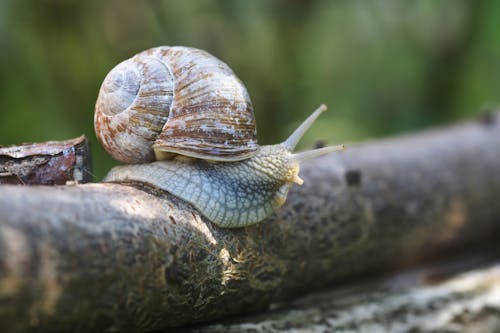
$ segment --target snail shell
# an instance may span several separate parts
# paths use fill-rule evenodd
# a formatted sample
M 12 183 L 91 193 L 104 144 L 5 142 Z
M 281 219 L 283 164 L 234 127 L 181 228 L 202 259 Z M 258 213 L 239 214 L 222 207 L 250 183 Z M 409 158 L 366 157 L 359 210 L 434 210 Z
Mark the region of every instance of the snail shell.
M 125 163 L 145 163 L 168 158 L 172 153 L 209 160 L 222 161 L 236 161 L 245 159 L 255 154 L 258 147 L 255 121 L 252 104 L 248 92 L 243 84 L 226 64 L 205 51 L 187 47 L 171 47 L 163 46 L 146 50 L 119 64 L 107 75 L 101 87 L 97 101 L 94 120 L 96 134 L 100 142 L 107 152 L 116 159 Z

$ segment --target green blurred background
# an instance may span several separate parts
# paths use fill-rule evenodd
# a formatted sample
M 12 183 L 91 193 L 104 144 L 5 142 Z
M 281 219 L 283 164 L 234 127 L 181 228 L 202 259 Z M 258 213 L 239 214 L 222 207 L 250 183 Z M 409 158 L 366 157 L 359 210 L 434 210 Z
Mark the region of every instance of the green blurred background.
M 92 142 L 95 174 L 98 180 L 115 162 L 107 156 L 97 142 L 93 130 L 93 108 L 101 82 L 109 70 L 123 60 L 147 48 L 162 45 L 186 45 L 204 49 L 225 61 L 246 84 L 255 107 L 260 144 L 279 142 L 319 104 L 326 103 L 330 109 L 313 128 L 301 144 L 302 148 L 312 145 L 317 138 L 332 143 L 344 143 L 418 129 L 463 118 L 498 106 L 500 97 L 500 1 L 411 1 L 389 0 L 384 1 L 260 0 L 140 1 L 0 0 L 0 144 L 7 145 L 30 141 L 60 140 L 86 134 Z

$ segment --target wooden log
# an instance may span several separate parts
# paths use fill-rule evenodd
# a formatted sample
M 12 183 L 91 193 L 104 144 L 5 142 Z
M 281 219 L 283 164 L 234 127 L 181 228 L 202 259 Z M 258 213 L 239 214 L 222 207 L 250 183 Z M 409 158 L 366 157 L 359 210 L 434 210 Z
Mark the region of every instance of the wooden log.
M 500 121 L 497 113 L 482 120 L 413 135 L 349 146 L 345 153 L 331 155 L 305 164 L 301 173 L 305 185 L 293 188 L 286 203 L 281 210 L 260 224 L 242 229 L 220 229 L 206 220 L 191 206 L 168 194 L 142 185 L 98 184 L 46 187 L 24 187 L 4 185 L 0 187 L 0 330 L 48 332 L 69 331 L 148 331 L 212 320 L 236 314 L 266 309 L 270 304 L 286 300 L 390 266 L 406 265 L 423 256 L 431 257 L 484 243 L 500 234 L 500 147 Z

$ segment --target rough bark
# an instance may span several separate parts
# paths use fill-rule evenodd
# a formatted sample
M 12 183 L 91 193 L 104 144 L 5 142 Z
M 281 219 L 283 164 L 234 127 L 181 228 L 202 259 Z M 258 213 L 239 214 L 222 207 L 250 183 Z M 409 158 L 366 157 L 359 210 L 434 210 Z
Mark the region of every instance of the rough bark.
M 69 181 L 73 181 L 84 183 L 91 181 L 92 176 L 89 144 L 84 135 L 80 137 L 63 141 L 52 141 L 40 143 L 28 143 L 18 146 L 0 147 L 0 184 L 10 184 L 33 185 L 39 184 L 46 185 L 63 185 Z
M 480 121 L 419 134 L 349 146 L 345 153 L 333 155 L 304 164 L 301 174 L 305 185 L 293 189 L 281 210 L 260 224 L 242 229 L 221 229 L 202 218 L 192 207 L 169 195 L 140 185 L 96 184 L 49 187 L 25 187 L 4 185 L 0 189 L 0 330 L 21 331 L 146 331 L 194 323 L 267 308 L 270 304 L 286 300 L 388 266 L 405 265 L 423 256 L 432 256 L 486 242 L 500 234 L 500 172 L 500 122 L 497 114 L 492 114 Z

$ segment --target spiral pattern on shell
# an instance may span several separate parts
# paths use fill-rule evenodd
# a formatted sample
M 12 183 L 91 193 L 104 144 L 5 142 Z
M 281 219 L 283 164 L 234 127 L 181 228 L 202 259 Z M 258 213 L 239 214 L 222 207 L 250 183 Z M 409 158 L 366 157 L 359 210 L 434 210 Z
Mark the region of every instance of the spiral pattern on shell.
M 252 104 L 247 91 L 243 84 L 226 64 L 205 51 L 187 47 L 170 47 L 164 46 L 146 50 L 119 64 L 107 75 L 102 85 L 97 99 L 94 119 L 96 135 L 107 152 L 117 160 L 127 163 L 143 163 L 165 158 L 173 153 L 210 160 L 225 161 L 234 161 L 244 159 L 254 154 L 257 149 L 256 127 Z

